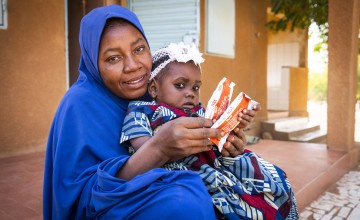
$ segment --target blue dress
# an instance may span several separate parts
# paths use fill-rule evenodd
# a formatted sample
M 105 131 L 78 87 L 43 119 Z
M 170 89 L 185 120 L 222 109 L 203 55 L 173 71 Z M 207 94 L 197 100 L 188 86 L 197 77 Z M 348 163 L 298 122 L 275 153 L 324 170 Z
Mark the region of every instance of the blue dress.
M 215 214 L 211 199 L 201 179 L 196 173 L 189 171 L 168 171 L 160 168 L 151 170 L 135 177 L 130 182 L 115 177 L 116 172 L 130 159 L 127 150 L 119 144 L 120 135 L 129 100 L 122 99 L 111 93 L 104 84 L 99 75 L 97 62 L 100 39 L 106 20 L 114 17 L 126 19 L 136 27 L 145 36 L 142 28 L 136 16 L 128 10 L 117 5 L 113 5 L 96 9 L 87 14 L 81 22 L 80 35 L 80 46 L 82 52 L 79 69 L 80 75 L 77 81 L 65 94 L 56 112 L 49 134 L 46 154 L 44 174 L 43 203 L 43 214 L 45 220 L 56 219 L 199 219 L 215 219 Z

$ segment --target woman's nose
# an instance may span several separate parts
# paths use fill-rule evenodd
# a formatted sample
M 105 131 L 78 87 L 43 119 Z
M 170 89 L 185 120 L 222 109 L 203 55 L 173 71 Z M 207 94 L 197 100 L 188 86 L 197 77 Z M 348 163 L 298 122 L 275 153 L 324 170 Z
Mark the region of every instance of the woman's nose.
M 134 56 L 133 55 L 129 55 L 129 57 L 128 55 L 124 61 L 124 72 L 132 72 L 138 70 L 140 67 L 138 59 Z

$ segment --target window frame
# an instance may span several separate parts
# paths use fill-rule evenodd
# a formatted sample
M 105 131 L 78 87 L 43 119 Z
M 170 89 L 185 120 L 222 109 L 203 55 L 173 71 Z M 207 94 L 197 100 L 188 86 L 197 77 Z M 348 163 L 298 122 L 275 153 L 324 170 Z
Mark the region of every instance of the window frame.
M 0 0 L 0 29 L 7 29 L 7 0 Z
M 221 1 L 215 0 L 206 0 L 205 11 L 206 20 L 205 35 L 206 36 L 205 43 L 205 54 L 212 55 L 230 58 L 235 58 L 235 33 L 236 29 L 235 25 L 236 19 L 235 4 L 235 0 L 225 0 Z

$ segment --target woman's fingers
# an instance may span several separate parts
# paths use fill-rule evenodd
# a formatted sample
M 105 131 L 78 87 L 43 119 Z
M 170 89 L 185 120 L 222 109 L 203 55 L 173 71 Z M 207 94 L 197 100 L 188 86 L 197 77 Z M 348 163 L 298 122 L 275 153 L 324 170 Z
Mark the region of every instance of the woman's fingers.
M 194 140 L 199 140 L 211 138 L 220 138 L 224 135 L 223 134 L 219 129 L 211 128 L 209 127 L 211 127 L 213 123 L 210 119 L 200 118 L 187 117 L 183 117 L 172 121 L 176 122 L 176 124 L 172 125 L 173 128 L 177 128 L 178 134 L 177 136 L 181 136 L 184 138 Z
M 177 122 L 178 123 L 183 124 L 184 127 L 187 128 L 191 129 L 196 128 L 209 128 L 213 125 L 213 121 L 209 119 L 200 117 L 181 117 L 179 118 L 175 120 L 173 120 Z
M 213 143 L 208 138 L 221 138 L 221 131 L 217 129 L 211 128 L 212 122 L 211 120 L 203 118 L 198 118 L 182 117 L 170 121 L 161 126 L 159 130 L 156 135 L 155 135 L 157 139 L 162 152 L 172 158 L 171 160 L 178 159 L 197 153 L 210 150 Z

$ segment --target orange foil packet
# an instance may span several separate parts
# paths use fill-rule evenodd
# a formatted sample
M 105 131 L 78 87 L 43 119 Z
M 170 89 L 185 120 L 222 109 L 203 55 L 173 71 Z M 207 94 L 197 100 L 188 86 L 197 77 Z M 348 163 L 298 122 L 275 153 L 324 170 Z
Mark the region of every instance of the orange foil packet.
M 206 108 L 205 114 L 205 118 L 210 118 L 208 119 L 217 120 L 224 113 L 228 106 L 230 102 L 233 91 L 233 87 L 235 86 L 235 83 L 225 77 L 218 83 L 218 84 L 217 88 L 216 88 L 211 97 Z
M 237 119 L 240 112 L 244 109 L 253 109 L 253 108 L 257 103 L 258 102 L 254 101 L 248 96 L 245 93 L 241 92 L 232 102 L 226 109 L 217 121 L 213 124 L 212 128 L 216 128 L 219 129 L 225 133 L 225 135 L 220 139 L 214 138 L 210 138 L 211 141 L 218 146 L 220 153 L 226 140 L 230 133 L 239 123 L 238 119 Z

